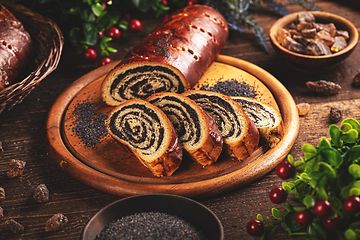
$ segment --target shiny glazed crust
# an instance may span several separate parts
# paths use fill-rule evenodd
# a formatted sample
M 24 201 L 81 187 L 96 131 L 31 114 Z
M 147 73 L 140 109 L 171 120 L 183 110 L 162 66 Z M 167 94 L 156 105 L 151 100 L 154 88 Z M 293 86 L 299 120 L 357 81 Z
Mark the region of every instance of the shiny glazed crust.
M 157 64 L 172 70 L 178 77 L 181 87 L 179 91 L 175 90 L 174 92 L 181 93 L 193 87 L 215 59 L 220 52 L 228 36 L 228 29 L 226 21 L 222 15 L 211 7 L 200 5 L 194 5 L 188 6 L 172 14 L 142 41 L 137 45 L 125 56 L 124 60 L 109 73 L 104 80 L 101 88 L 103 99 L 108 105 L 116 105 L 127 99 L 122 98 L 114 99 L 113 94 L 114 84 L 119 75 L 123 74 L 125 70 L 138 68 L 142 66 L 146 67 L 149 64 Z M 152 92 L 148 95 L 141 98 L 144 99 L 154 93 L 166 91 L 173 91 L 166 89 Z
M 137 99 L 129 100 L 121 104 L 113 109 L 105 123 L 110 134 L 117 142 L 127 147 L 139 160 L 146 167 L 154 174 L 152 175 L 159 177 L 172 175 L 178 168 L 182 160 L 183 150 L 174 128 L 164 113 L 157 107 L 143 100 Z M 125 120 L 118 118 L 117 114 L 124 116 L 119 114 L 130 114 L 132 115 L 127 122 L 131 128 L 131 121 L 138 119 L 132 114 L 139 115 L 139 119 L 145 119 L 140 115 L 144 115 L 145 111 L 138 114 L 136 113 L 138 109 L 133 110 L 134 106 L 141 106 L 155 114 L 159 120 L 158 124 L 154 124 L 154 128 L 144 133 L 147 137 L 157 131 L 156 127 L 162 129 L 158 131 L 163 131 L 163 140 L 159 145 L 158 149 L 143 154 L 142 150 L 131 144 L 130 140 L 124 139 L 121 135 L 126 134 L 128 139 L 137 137 L 136 135 L 125 131 L 124 129 L 119 129 L 119 126 L 122 126 L 122 121 L 126 122 Z M 156 120 L 149 117 L 152 115 L 148 115 L 146 120 L 150 125 Z M 141 123 L 136 123 L 133 130 L 141 129 Z M 129 111 L 125 113 L 124 111 Z
M 223 94 L 214 92 L 199 90 L 189 90 L 184 93 L 184 95 L 192 99 L 208 113 L 215 121 L 220 131 L 223 136 L 224 145 L 229 153 L 233 155 L 240 160 L 243 160 L 250 156 L 258 147 L 259 141 L 259 133 L 255 125 L 246 115 L 237 102 L 236 102 L 230 97 Z M 241 134 L 237 136 L 226 136 L 224 135 L 226 131 L 222 131 L 222 127 L 224 130 L 226 125 L 230 125 L 237 131 L 241 132 Z M 220 111 L 216 112 L 221 116 L 217 117 L 214 113 L 212 109 L 216 109 L 216 104 L 213 103 L 220 102 L 219 106 L 223 104 L 221 103 L 225 103 L 232 109 L 226 109 L 224 106 L 225 111 Z M 220 120 L 222 113 L 227 113 L 223 115 L 225 120 L 228 117 L 224 115 L 234 115 L 233 120 L 239 122 L 236 124 L 231 122 L 227 123 L 221 120 Z M 214 101 L 210 98 L 220 99 L 222 101 Z M 203 100 L 208 99 L 210 100 Z
M 0 90 L 1 90 L 11 84 L 24 68 L 28 62 L 31 57 L 33 49 L 32 41 L 30 36 L 28 32 L 26 32 L 21 22 L 17 20 L 13 14 L 2 5 L 0 3 Z
M 173 124 L 178 133 L 179 138 L 182 143 L 184 150 L 186 150 L 194 160 L 204 166 L 212 164 L 216 162 L 222 151 L 223 145 L 223 139 L 214 120 L 200 107 L 192 100 L 183 95 L 175 93 L 163 92 L 165 93 L 157 93 L 152 95 L 148 98 L 146 100 L 163 110 Z M 189 122 L 183 125 L 188 127 L 183 134 L 184 138 L 188 137 L 188 141 L 185 141 L 180 134 L 181 129 L 178 122 Z M 197 124 L 192 124 L 192 122 L 195 118 L 191 116 L 191 112 L 196 113 L 196 117 L 198 119 L 199 129 L 195 129 Z M 194 142 L 196 134 L 195 132 L 199 133 L 200 137 L 198 141 Z M 180 110 L 179 110 L 179 105 L 186 106 Z M 173 116 L 177 116 L 176 119 L 171 120 Z M 186 108 L 191 108 L 188 112 Z M 191 138 L 188 136 L 193 134 Z M 174 105 L 174 108 L 170 107 Z M 176 129 L 177 125 L 179 129 Z

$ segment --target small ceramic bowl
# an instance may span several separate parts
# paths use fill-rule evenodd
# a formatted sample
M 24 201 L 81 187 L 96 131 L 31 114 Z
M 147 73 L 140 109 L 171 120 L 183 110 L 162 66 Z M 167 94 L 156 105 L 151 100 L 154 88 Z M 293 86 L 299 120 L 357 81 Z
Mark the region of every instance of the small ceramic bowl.
M 222 224 L 215 214 L 209 209 L 203 205 L 195 201 L 185 197 L 175 195 L 161 194 L 150 194 L 148 195 L 141 195 L 124 198 L 113 203 L 105 207 L 93 216 L 87 224 L 84 229 L 82 237 L 83 240 L 94 240 L 97 235 L 111 222 L 120 218 L 142 212 L 157 212 L 166 213 L 177 217 L 193 225 L 196 229 L 204 234 L 207 239 L 212 240 L 224 240 L 224 233 Z
M 277 40 L 277 33 L 279 28 L 284 28 L 288 27 L 291 23 L 297 21 L 297 17 L 300 12 L 291 13 L 277 20 L 271 27 L 269 32 L 271 43 L 275 51 L 287 61 L 289 65 L 293 67 L 298 70 L 308 72 L 320 72 L 328 70 L 332 68 L 336 65 L 340 63 L 350 55 L 353 51 L 357 44 L 359 35 L 357 29 L 351 22 L 344 18 L 335 14 L 327 12 L 315 11 L 310 11 L 314 16 L 317 23 L 334 23 L 337 30 L 344 30 L 348 31 L 349 35 L 349 39 L 346 40 L 348 44 L 346 48 L 336 53 L 330 55 L 320 56 L 314 56 L 296 53 L 289 50 L 283 47 Z

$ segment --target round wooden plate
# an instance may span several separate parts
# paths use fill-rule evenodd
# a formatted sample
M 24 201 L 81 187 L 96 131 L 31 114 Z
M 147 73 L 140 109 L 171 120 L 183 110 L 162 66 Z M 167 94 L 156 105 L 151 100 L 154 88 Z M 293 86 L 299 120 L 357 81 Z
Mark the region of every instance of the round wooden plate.
M 152 175 L 150 171 L 141 164 L 129 151 L 122 147 L 109 136 L 102 138 L 100 143 L 94 147 L 85 147 L 81 140 L 72 130 L 76 116 L 73 111 L 79 103 L 90 102 L 96 105 L 98 111 L 106 114 L 113 108 L 102 103 L 100 92 L 100 86 L 105 74 L 111 70 L 118 62 L 103 66 L 83 76 L 68 87 L 58 98 L 50 110 L 47 125 L 47 141 L 50 154 L 60 167 L 76 179 L 90 186 L 114 195 L 125 196 L 154 193 L 168 193 L 198 198 L 221 194 L 243 186 L 261 177 L 276 167 L 278 163 L 284 159 L 289 152 L 297 136 L 299 128 L 299 121 L 298 112 L 294 100 L 288 91 L 279 81 L 266 71 L 246 61 L 226 56 L 220 55 L 200 80 L 194 88 L 199 88 L 205 85 L 211 85 L 219 81 L 235 79 L 253 87 L 258 94 L 256 98 L 266 102 L 278 108 L 283 116 L 285 135 L 281 142 L 271 150 L 261 147 L 249 158 L 241 162 L 224 154 L 219 159 L 216 163 L 210 166 L 202 167 L 184 156 L 180 167 L 172 176 L 159 178 Z

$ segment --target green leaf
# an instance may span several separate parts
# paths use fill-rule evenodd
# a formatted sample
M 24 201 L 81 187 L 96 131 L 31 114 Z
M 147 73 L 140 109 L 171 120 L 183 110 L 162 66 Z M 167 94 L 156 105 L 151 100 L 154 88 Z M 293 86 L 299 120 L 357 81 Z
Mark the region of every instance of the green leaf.
M 150 10 L 152 6 L 151 5 L 151 1 L 147 0 L 133 0 L 134 5 L 141 11 L 144 12 L 146 12 Z
M 293 166 L 295 166 L 294 161 L 294 159 L 292 155 L 288 154 L 287 159 L 289 163 Z
M 360 166 L 357 164 L 352 164 L 350 165 L 348 170 L 349 170 L 350 175 L 352 175 L 355 179 L 360 178 Z
M 352 229 L 348 228 L 350 229 L 348 229 L 345 231 L 345 235 L 346 239 L 357 239 L 356 234 L 356 232 Z
M 359 196 L 360 194 L 360 188 L 359 188 L 354 187 L 350 189 L 349 194 L 355 196 Z
M 284 208 L 289 212 L 294 211 L 294 210 L 293 206 L 287 203 L 283 203 Z
M 358 132 L 360 131 L 360 125 L 358 121 L 352 118 L 347 118 L 343 120 L 341 124 L 341 129 L 343 129 L 344 128 L 345 130 L 345 124 L 348 124 L 352 126 L 350 127 Z
M 84 29 L 85 41 L 88 45 L 93 46 L 97 43 L 98 33 L 98 31 L 95 26 L 91 23 L 85 23 L 84 25 Z
M 303 144 L 302 146 L 302 150 L 304 154 L 306 160 L 310 159 L 311 158 L 316 156 L 317 154 L 317 149 L 313 146 L 310 144 Z
M 340 131 L 338 127 L 336 125 L 332 124 L 331 126 L 330 124 L 329 131 L 329 135 L 331 139 L 331 141 L 334 145 L 336 147 L 340 147 L 342 143 L 341 144 L 340 135 Z
M 313 207 L 315 204 L 315 198 L 311 195 L 307 195 L 309 196 L 304 197 L 303 202 L 304 205 L 308 208 Z
M 99 3 L 95 3 L 97 4 L 92 4 L 91 7 L 91 9 L 94 15 L 98 17 L 102 15 L 104 12 L 104 7 Z
M 312 222 L 308 227 L 307 231 L 309 235 L 315 239 L 320 240 L 326 239 L 326 234 L 323 228 L 318 224 L 314 222 Z
M 257 214 L 257 220 L 258 220 L 262 222 L 264 222 L 263 218 L 261 214 Z
M 272 214 L 275 219 L 277 219 L 281 220 L 285 217 L 284 216 L 280 211 L 275 208 L 272 208 Z
M 333 167 L 338 168 L 339 168 L 343 161 L 343 159 L 339 151 L 335 149 L 331 148 L 330 149 L 326 148 L 322 148 L 321 150 L 320 148 L 320 154 L 323 159 Z
M 117 49 L 113 48 L 108 46 L 106 49 L 106 50 L 110 52 L 115 53 L 117 52 Z
M 303 206 L 294 206 L 294 210 L 297 211 L 302 211 L 307 209 L 307 207 Z
M 341 138 L 344 142 L 352 143 L 356 142 L 356 141 L 358 138 L 358 131 L 357 131 L 354 129 L 350 129 L 349 131 L 342 133 Z
M 325 137 L 321 137 L 321 139 L 317 146 L 319 148 L 331 148 L 331 144 Z
M 353 162 L 358 159 L 360 158 L 360 145 L 356 145 L 352 147 L 344 154 L 344 158 L 348 159 L 346 160 L 352 162 Z
M 337 175 L 336 172 L 328 163 L 324 162 L 320 162 L 319 165 L 320 165 L 320 169 L 330 178 L 336 178 Z

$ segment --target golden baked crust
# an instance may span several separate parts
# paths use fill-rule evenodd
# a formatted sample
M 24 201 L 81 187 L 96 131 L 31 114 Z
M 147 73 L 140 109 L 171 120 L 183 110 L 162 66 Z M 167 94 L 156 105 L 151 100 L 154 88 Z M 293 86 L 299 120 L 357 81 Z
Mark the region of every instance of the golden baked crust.
M 259 133 L 255 125 L 246 115 L 237 102 L 236 102 L 230 97 L 220 93 L 200 90 L 189 90 L 183 94 L 193 100 L 209 114 L 215 121 L 222 135 L 224 142 L 224 146 L 226 146 L 228 151 L 240 160 L 243 160 L 250 156 L 257 148 L 259 143 Z
M 254 122 L 258 129 L 261 137 L 267 145 L 271 148 L 277 145 L 281 140 L 284 135 L 283 126 L 283 121 L 280 112 L 276 109 L 270 105 L 252 98 L 242 97 L 232 97 L 232 99 L 239 103 L 239 104 L 247 116 Z
M 157 177 L 172 175 L 178 168 L 182 160 L 183 150 L 180 142 L 173 126 L 164 113 L 160 109 L 146 101 L 138 99 L 129 100 L 119 105 L 113 109 L 105 123 L 110 134 L 116 141 L 126 146 L 140 161 L 146 167 Z
M 191 99 L 183 95 L 175 93 L 164 92 L 162 93 L 157 93 L 152 95 L 148 98 L 146 100 L 158 107 L 164 112 L 173 124 L 184 149 L 188 152 L 193 159 L 204 166 L 212 164 L 216 162 L 222 151 L 223 143 L 222 137 L 214 120 Z

